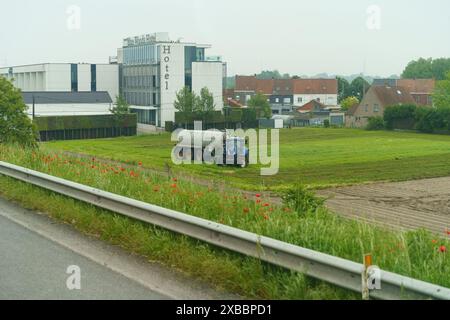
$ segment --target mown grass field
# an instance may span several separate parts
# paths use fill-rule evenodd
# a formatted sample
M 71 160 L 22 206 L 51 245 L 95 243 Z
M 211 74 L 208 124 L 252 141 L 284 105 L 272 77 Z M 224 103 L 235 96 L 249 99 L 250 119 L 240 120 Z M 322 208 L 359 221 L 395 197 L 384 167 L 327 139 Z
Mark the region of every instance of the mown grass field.
M 441 235 L 433 235 L 425 231 L 419 231 L 403 233 L 386 230 L 359 222 L 347 220 L 329 213 L 325 208 L 307 209 L 301 212 L 291 207 L 274 204 L 260 195 L 249 197 L 237 191 L 224 192 L 215 188 L 203 186 L 174 177 L 170 179 L 150 173 L 138 165 L 131 168 L 87 158 L 81 159 L 65 155 L 59 152 L 25 150 L 0 144 L 0 160 L 8 162 L 122 195 L 169 208 L 304 247 L 359 262 L 365 253 L 373 253 L 374 263 L 386 270 L 445 286 L 450 288 L 450 257 L 447 251 L 450 246 L 444 229 Z M 28 208 L 46 212 L 53 217 L 71 224 L 82 231 L 123 247 L 154 261 L 158 261 L 226 290 L 240 294 L 248 298 L 281 299 L 339 299 L 358 298 L 356 294 L 305 277 L 298 273 L 294 273 L 262 263 L 256 259 L 248 258 L 154 227 L 146 225 L 45 190 L 0 175 L 0 195 L 18 202 Z
M 317 187 L 359 183 L 374 181 L 397 181 L 450 175 L 450 136 L 410 133 L 345 129 L 304 128 L 300 129 L 282 130 L 280 134 L 280 172 L 275 176 L 261 177 L 259 165 L 247 168 L 221 167 L 210 165 L 195 165 L 173 166 L 170 157 L 174 143 L 170 141 L 170 134 L 96 140 L 61 141 L 43 144 L 45 149 L 52 150 L 63 150 L 91 155 L 136 164 L 140 162 L 146 167 L 158 170 L 164 170 L 168 163 L 174 172 L 183 172 L 207 179 L 225 180 L 244 189 L 263 189 L 276 190 L 283 189 L 297 181 Z

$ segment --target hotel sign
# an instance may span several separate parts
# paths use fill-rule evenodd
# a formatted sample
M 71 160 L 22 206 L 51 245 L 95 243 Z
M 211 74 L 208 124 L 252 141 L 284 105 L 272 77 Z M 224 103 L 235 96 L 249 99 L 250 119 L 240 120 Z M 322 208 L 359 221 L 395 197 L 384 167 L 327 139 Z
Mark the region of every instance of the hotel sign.
M 161 48 L 161 72 L 162 82 L 161 81 L 162 88 L 160 89 L 169 90 L 171 73 L 170 63 L 171 61 L 171 45 L 162 45 Z
M 124 47 L 135 46 L 146 44 L 149 44 L 155 42 L 155 36 L 150 34 L 146 34 L 146 35 L 131 37 L 127 38 L 123 40 L 123 45 Z

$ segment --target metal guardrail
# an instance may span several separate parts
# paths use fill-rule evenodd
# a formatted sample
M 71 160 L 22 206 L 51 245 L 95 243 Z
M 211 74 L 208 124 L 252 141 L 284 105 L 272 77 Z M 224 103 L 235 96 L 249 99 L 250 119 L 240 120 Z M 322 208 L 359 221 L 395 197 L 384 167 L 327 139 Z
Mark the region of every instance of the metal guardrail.
M 96 206 L 119 214 L 206 242 L 210 244 L 262 260 L 271 264 L 302 273 L 314 278 L 357 292 L 362 292 L 362 274 L 365 269 L 363 265 L 358 263 L 304 248 L 221 224 L 139 201 L 31 170 L 0 161 L 0 174 L 14 178 Z M 389 300 L 404 299 L 437 299 L 450 300 L 450 289 L 381 270 L 381 281 L 382 289 L 369 292 L 372 298 Z

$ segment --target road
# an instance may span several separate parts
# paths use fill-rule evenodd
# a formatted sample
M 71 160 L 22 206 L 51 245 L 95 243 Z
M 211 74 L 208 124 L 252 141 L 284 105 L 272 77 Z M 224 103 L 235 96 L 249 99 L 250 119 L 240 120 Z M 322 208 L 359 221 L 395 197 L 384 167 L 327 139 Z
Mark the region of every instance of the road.
M 150 263 L 138 257 L 133 256 L 119 248 L 110 246 L 102 242 L 80 234 L 69 226 L 60 224 L 43 215 L 23 209 L 0 198 L 0 299 L 28 299 L 51 300 L 59 299 L 70 300 L 86 299 L 91 300 L 129 299 L 135 300 L 186 299 L 224 299 L 233 298 L 217 293 L 205 285 L 184 277 L 159 265 Z M 80 289 L 69 290 L 67 283 L 68 278 L 74 280 L 74 274 L 66 273 L 69 266 L 79 266 Z M 69 285 L 77 282 L 69 281 Z

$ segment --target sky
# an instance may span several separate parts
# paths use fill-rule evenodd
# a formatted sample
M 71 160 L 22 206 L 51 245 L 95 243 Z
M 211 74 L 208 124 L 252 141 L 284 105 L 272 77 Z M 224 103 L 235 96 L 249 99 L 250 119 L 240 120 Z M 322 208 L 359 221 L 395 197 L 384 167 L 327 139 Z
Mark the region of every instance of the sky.
M 293 75 L 314 75 L 320 73 L 347 75 L 361 73 L 368 75 L 387 76 L 401 73 L 408 62 L 419 57 L 450 57 L 450 0 L 280 0 L 275 1 L 261 0 L 124 0 L 1 0 L 0 17 L 0 65 L 6 66 L 50 62 L 75 62 L 98 63 L 107 62 L 109 56 L 114 56 L 126 37 L 156 32 L 169 32 L 172 39 L 185 41 L 211 44 L 208 54 L 221 56 L 228 62 L 228 74 L 253 74 L 265 70 L 276 70 Z

